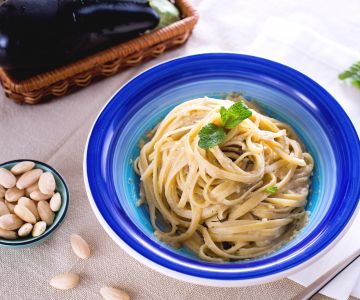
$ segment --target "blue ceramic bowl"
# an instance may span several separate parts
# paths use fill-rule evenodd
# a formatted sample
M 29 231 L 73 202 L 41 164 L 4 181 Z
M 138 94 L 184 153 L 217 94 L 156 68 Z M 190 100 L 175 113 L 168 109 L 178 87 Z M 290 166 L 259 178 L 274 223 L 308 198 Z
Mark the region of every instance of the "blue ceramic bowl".
M 10 169 L 19 162 L 24 161 L 31 161 L 35 163 L 35 168 L 41 169 L 45 172 L 51 172 L 54 176 L 56 183 L 56 191 L 60 193 L 62 200 L 61 207 L 59 211 L 55 213 L 54 223 L 47 227 L 46 231 L 41 235 L 37 237 L 33 237 L 31 236 L 19 238 L 15 240 L 8 240 L 0 238 L 0 247 L 11 248 L 22 248 L 31 247 L 39 244 L 43 242 L 49 238 L 59 227 L 63 221 L 67 212 L 69 204 L 69 192 L 66 184 L 64 180 L 60 174 L 53 168 L 45 163 L 34 160 L 28 159 L 19 159 L 0 164 L 0 167 Z
M 122 87 L 105 106 L 97 118 L 90 133 L 84 157 L 84 173 L 87 190 L 95 214 L 111 237 L 130 254 L 145 264 L 163 273 L 189 282 L 219 286 L 241 286 L 265 282 L 287 276 L 326 252 L 342 235 L 350 223 L 358 206 L 360 187 L 359 181 L 360 169 L 359 163 L 360 151 L 359 139 L 348 117 L 333 97 L 314 81 L 294 69 L 265 59 L 244 55 L 219 53 L 195 55 L 177 59 L 159 65 L 141 74 Z M 290 124 L 298 134 L 315 160 L 315 167 L 307 210 L 311 212 L 309 223 L 294 239 L 282 248 L 268 256 L 250 260 L 221 264 L 202 261 L 184 249 L 176 250 L 157 240 L 154 236 L 146 207 L 136 208 L 139 190 L 139 179 L 134 172 L 132 162 L 138 155 L 138 141 L 147 131 L 155 126 L 172 108 L 186 100 L 205 96 L 221 98 L 228 92 L 239 92 L 249 99 L 255 99 L 265 113 Z

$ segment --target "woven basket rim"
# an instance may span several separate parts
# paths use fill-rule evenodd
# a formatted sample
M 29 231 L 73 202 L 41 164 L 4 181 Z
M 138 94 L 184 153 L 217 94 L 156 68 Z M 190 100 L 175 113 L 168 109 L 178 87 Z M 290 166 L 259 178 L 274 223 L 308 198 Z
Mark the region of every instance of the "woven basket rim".
M 52 85 L 85 72 L 97 65 L 103 64 L 113 60 L 119 59 L 119 57 L 126 57 L 139 53 L 139 45 L 144 49 L 166 41 L 170 38 L 178 36 L 195 26 L 199 18 L 197 11 L 193 7 L 188 0 L 176 0 L 177 4 L 181 4 L 183 8 L 181 12 L 184 18 L 165 27 L 151 32 L 128 41 L 97 52 L 93 54 L 80 59 L 55 69 L 42 73 L 21 81 L 15 82 L 7 73 L 3 68 L 0 68 L 0 78 L 9 88 L 13 93 L 30 93 Z

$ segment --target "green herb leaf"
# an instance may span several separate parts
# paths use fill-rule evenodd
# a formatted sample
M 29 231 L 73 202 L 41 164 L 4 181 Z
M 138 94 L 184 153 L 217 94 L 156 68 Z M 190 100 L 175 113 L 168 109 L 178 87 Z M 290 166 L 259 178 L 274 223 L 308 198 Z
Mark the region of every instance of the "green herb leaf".
M 354 63 L 351 67 L 338 75 L 340 76 L 338 76 L 340 80 L 348 80 L 355 86 L 359 88 L 360 88 L 360 61 Z
M 230 129 L 234 128 L 243 121 L 248 118 L 252 115 L 252 113 L 249 109 L 244 103 L 245 102 L 241 101 L 234 104 L 228 109 L 221 107 L 220 111 L 221 119 L 223 125 L 226 129 Z
M 225 107 L 221 106 L 220 111 L 220 113 L 221 121 L 223 125 L 226 124 L 227 121 L 229 117 L 229 115 L 228 111 Z
M 235 127 L 243 121 L 248 118 L 253 114 L 246 105 L 242 102 L 237 102 L 228 109 L 224 107 L 220 107 L 220 116 L 223 127 L 220 127 L 213 123 L 208 124 L 201 129 L 199 133 L 200 140 L 198 144 L 200 148 L 207 149 L 211 148 L 222 143 L 225 139 L 226 135 L 225 129 L 231 129 Z
M 275 186 L 271 186 L 267 187 L 264 191 L 267 193 L 272 194 L 276 192 L 278 188 Z
M 225 140 L 226 134 L 224 128 L 218 126 L 212 123 L 205 125 L 200 131 L 199 134 L 200 139 L 198 144 L 200 148 L 204 149 L 208 149 L 220 144 Z

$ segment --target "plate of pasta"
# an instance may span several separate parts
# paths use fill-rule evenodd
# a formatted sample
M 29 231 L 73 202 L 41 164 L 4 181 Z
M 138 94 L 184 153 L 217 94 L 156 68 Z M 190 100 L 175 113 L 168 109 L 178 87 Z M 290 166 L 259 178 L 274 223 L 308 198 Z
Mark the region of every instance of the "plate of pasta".
M 89 200 L 96 216 L 108 234 L 132 256 L 148 266 L 169 276 L 193 283 L 216 286 L 244 286 L 267 282 L 285 277 L 302 268 L 327 251 L 339 240 L 351 223 L 358 206 L 360 186 L 354 179 L 359 177 L 360 167 L 355 157 L 360 157 L 359 139 L 350 120 L 334 98 L 315 82 L 294 69 L 265 59 L 239 54 L 214 53 L 195 55 L 176 59 L 159 65 L 137 76 L 117 91 L 99 114 L 90 132 L 84 155 L 84 178 Z

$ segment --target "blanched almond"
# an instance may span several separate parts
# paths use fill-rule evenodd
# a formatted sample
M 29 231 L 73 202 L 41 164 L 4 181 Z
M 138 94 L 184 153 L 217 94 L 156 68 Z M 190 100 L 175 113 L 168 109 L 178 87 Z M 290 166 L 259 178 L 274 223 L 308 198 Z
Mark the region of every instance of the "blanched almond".
M 18 199 L 24 195 L 24 190 L 21 190 L 16 187 L 15 187 L 8 189 L 5 194 L 5 199 L 9 202 L 14 202 L 18 201 Z
M 31 185 L 25 189 L 25 194 L 26 196 L 30 196 L 31 192 L 36 191 L 40 190 L 39 189 L 38 184 L 38 182 L 35 182 L 35 183 Z
M 39 190 L 44 194 L 53 194 L 55 190 L 56 186 L 55 178 L 51 172 L 45 172 L 40 176 L 38 186 L 39 184 Z
M 80 279 L 79 275 L 72 273 L 62 273 L 64 274 L 60 274 L 54 277 L 50 280 L 50 285 L 55 288 L 58 289 L 62 290 L 66 290 L 74 288 L 79 284 Z
M 6 202 L 0 201 L 0 216 L 7 214 L 10 214 L 10 212 L 6 204 L 4 203 Z
M 5 197 L 5 193 L 6 191 L 0 184 L 0 199 Z
M 76 234 L 72 234 L 70 238 L 71 244 L 73 251 L 79 258 L 83 259 L 87 259 L 90 255 L 91 253 L 90 248 L 87 242 L 80 236 Z
M 39 178 L 43 172 L 41 169 L 35 169 L 28 171 L 21 175 L 17 181 L 16 183 L 16 187 L 20 189 L 24 189 L 30 186 L 36 182 L 37 182 Z
M 19 228 L 18 233 L 19 236 L 22 237 L 28 236 L 31 232 L 33 228 L 33 225 L 29 223 L 26 223 L 24 224 Z
M 60 210 L 62 202 L 60 193 L 55 193 L 50 200 L 50 207 L 53 212 L 58 212 L 56 211 Z
M 32 235 L 34 237 L 40 236 L 41 235 L 45 232 L 46 228 L 47 227 L 45 222 L 44 221 L 40 221 L 38 222 L 33 226 Z
M 53 211 L 52 211 L 48 202 L 46 201 L 40 201 L 37 206 L 38 212 L 40 216 L 41 220 L 45 221 L 48 226 L 52 224 L 54 220 L 55 215 Z
M 0 237 L 5 239 L 12 240 L 17 238 L 16 232 L 15 231 L 5 230 L 0 228 Z
M 37 206 L 34 201 L 26 197 L 22 197 L 18 200 L 18 204 L 27 207 L 32 213 L 35 217 L 37 221 L 41 219 L 40 218 L 37 208 Z
M 44 194 L 38 190 L 34 191 L 30 193 L 30 198 L 36 201 L 40 201 L 47 200 L 51 198 L 53 194 Z
M 10 212 L 10 213 L 14 214 L 14 210 L 15 204 L 11 203 L 7 201 L 5 201 L 5 203 L 7 206 Z
M 35 164 L 34 162 L 28 161 L 23 161 L 18 163 L 11 168 L 11 172 L 15 175 L 19 175 L 31 170 L 32 169 L 34 168 Z
M 28 208 L 22 205 L 19 205 L 19 204 L 15 206 L 14 211 L 17 216 L 24 221 L 28 223 L 35 224 L 36 222 L 36 218 Z
M 5 188 L 8 189 L 14 187 L 16 182 L 16 177 L 8 170 L 4 168 L 0 168 L 0 185 Z
M 0 216 L 0 228 L 7 230 L 15 230 L 21 227 L 24 222 L 18 217 L 14 214 L 5 214 L 7 215 Z
M 130 300 L 130 296 L 125 291 L 111 287 L 109 287 L 105 286 L 100 289 L 100 293 L 102 297 L 106 300 Z

